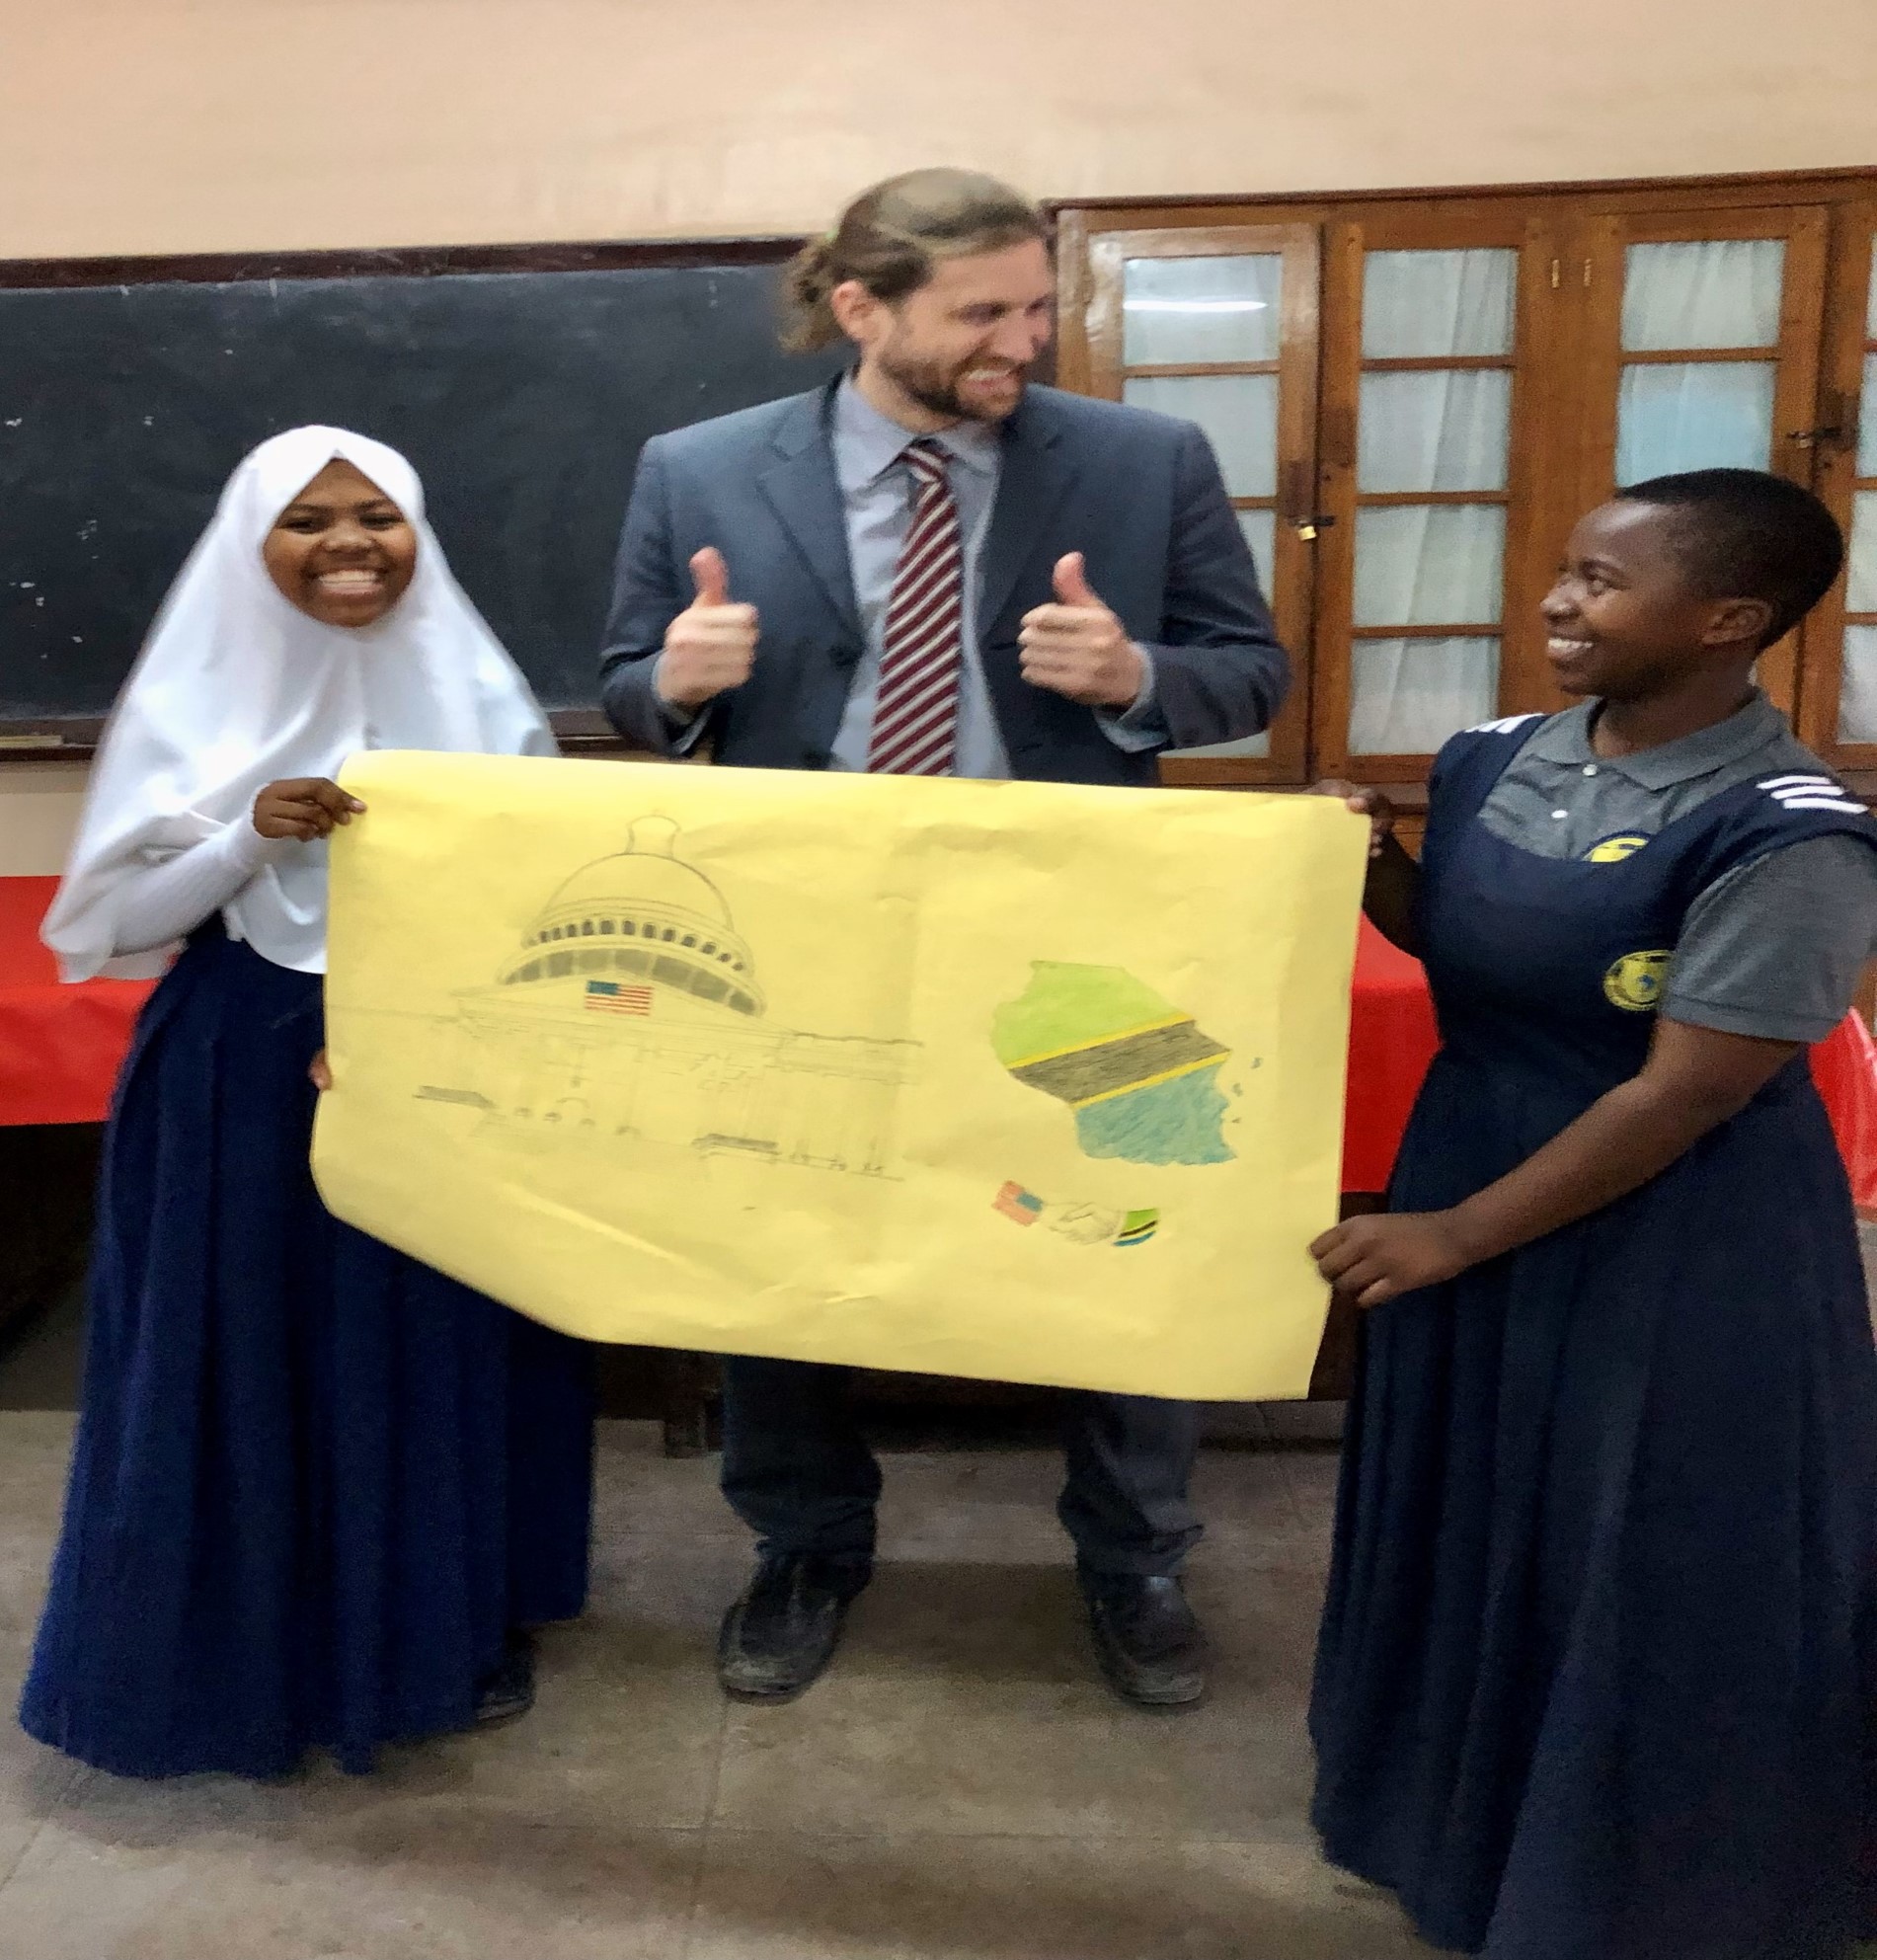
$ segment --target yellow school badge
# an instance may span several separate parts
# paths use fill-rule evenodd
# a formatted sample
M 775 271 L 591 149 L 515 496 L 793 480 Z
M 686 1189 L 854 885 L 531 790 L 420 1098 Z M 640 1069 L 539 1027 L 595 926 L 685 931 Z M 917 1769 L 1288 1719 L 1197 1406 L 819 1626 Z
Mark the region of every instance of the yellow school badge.
M 1609 863 L 1620 862 L 1644 847 L 1650 840 L 1647 836 L 1635 834 L 1618 834 L 1602 840 L 1592 846 L 1585 856 L 1585 861 L 1595 863 Z
M 1659 1004 L 1664 977 L 1673 956 L 1669 948 L 1634 952 L 1620 958 L 1607 969 L 1603 980 L 1603 990 L 1610 1003 L 1620 1009 L 1632 1012 L 1652 1012 Z

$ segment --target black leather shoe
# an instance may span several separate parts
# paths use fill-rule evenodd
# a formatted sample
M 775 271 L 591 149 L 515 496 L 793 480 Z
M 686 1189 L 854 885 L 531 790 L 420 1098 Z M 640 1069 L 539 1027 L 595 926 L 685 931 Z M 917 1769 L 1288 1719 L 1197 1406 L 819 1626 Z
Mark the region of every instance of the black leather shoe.
M 825 1669 L 836 1648 L 848 1606 L 868 1582 L 865 1570 L 797 1554 L 762 1557 L 747 1589 L 725 1615 L 718 1645 L 718 1674 L 725 1692 L 736 1700 L 773 1703 L 788 1700 L 806 1690 Z
M 1098 1662 L 1107 1681 L 1123 1698 L 1136 1705 L 1157 1708 L 1188 1706 L 1201 1700 L 1205 1690 L 1205 1646 L 1203 1633 L 1177 1578 L 1095 1573 L 1079 1574 Z
M 532 1637 L 516 1628 L 508 1633 L 504 1658 L 495 1671 L 479 1685 L 474 1713 L 476 1724 L 483 1725 L 507 1721 L 529 1712 L 535 1698 L 535 1658 Z

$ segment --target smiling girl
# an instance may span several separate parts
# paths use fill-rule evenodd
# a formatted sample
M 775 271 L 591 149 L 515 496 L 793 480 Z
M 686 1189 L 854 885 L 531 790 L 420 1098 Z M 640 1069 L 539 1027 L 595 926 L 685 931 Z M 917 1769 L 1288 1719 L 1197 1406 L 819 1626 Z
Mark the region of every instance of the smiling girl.
M 108 1130 L 92 1274 L 84 1392 L 62 1536 L 21 1713 L 31 1734 L 99 1767 L 145 1777 L 207 1770 L 277 1776 L 323 1746 L 349 1770 L 369 1769 L 379 1745 L 522 1710 L 532 1694 L 525 1625 L 577 1612 L 585 1593 L 590 1424 L 581 1350 L 335 1220 L 320 1205 L 308 1169 L 325 961 L 327 836 L 363 812 L 332 779 L 349 753 L 375 745 L 548 755 L 555 745 L 524 680 L 448 573 L 410 466 L 391 449 L 339 430 L 308 427 L 272 438 L 242 462 L 165 602 L 104 736 L 72 860 L 43 931 L 67 978 L 165 975 L 142 1013 Z
M 1787 730 L 1753 680 L 1756 661 L 1826 593 L 1842 560 L 1837 525 L 1809 492 L 1759 472 L 1716 470 L 1643 483 L 1582 520 L 1544 610 L 1557 679 L 1582 705 L 1463 733 L 1437 758 L 1420 866 L 1393 840 L 1383 799 L 1335 784 L 1376 823 L 1367 906 L 1385 933 L 1426 961 L 1444 1043 L 1418 1103 L 1383 1215 L 1345 1222 L 1313 1247 L 1324 1275 L 1367 1308 L 1310 1721 L 1320 1764 L 1314 1815 L 1331 1859 L 1393 1891 L 1435 1944 L 1516 1960 L 1820 1960 L 1848 1953 L 1865 1908 L 1859 1882 L 1877 1683 L 1877 1370 L 1850 1195 L 1804 1052 L 1846 1012 L 1877 925 L 1877 823 Z

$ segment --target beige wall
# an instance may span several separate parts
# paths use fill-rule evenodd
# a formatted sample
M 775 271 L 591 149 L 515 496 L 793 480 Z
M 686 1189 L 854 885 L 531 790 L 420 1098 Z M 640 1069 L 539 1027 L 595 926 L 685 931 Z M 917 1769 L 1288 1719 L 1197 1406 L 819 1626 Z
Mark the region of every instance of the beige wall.
M 0 0 L 0 257 L 787 232 L 825 224 L 844 195 L 889 171 L 944 158 L 998 170 L 1045 196 L 1231 193 L 1794 169 L 1869 163 L 1877 153 L 1877 0 L 1346 0 L 1336 7 L 1181 0 Z M 0 764 L 0 873 L 55 868 L 77 805 L 77 771 Z
M 59 869 L 75 826 L 82 798 L 86 772 L 82 763 L 0 762 L 0 877 L 48 874 Z
M 1236 192 L 1783 169 L 1870 162 L 1877 87 L 1877 4 L 1850 0 L 1345 0 L 1333 7 L 1261 0 L 0 0 L 0 256 L 765 232 L 824 224 L 842 196 L 882 173 L 942 157 L 996 168 L 1045 196 Z

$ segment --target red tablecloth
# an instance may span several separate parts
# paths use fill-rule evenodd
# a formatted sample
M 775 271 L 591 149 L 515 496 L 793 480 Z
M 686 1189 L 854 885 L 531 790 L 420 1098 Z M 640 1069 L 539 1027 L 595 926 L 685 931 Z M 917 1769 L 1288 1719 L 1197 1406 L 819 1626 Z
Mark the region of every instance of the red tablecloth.
M 75 986 L 59 985 L 53 961 L 38 941 L 38 928 L 57 883 L 53 878 L 0 878 L 0 1125 L 54 1124 L 101 1121 L 148 982 L 98 980 Z M 1351 1037 L 1343 1187 L 1360 1193 L 1383 1189 L 1412 1102 L 1438 1043 L 1432 1006 L 1420 965 L 1393 948 L 1364 921 L 1356 973 Z M 1854 1014 L 1812 1055 L 1813 1070 L 1827 1104 L 1860 1209 L 1877 1209 L 1877 1042 Z
M 1412 1103 L 1438 1042 L 1432 1002 L 1420 964 L 1394 948 L 1365 920 L 1359 953 L 1352 1019 L 1343 1185 L 1346 1191 L 1378 1191 L 1384 1187 Z M 1812 1072 L 1825 1101 L 1860 1212 L 1877 1212 L 1877 1039 L 1854 1012 L 1811 1056 Z
M 71 987 L 59 984 L 54 960 L 39 943 L 38 929 L 56 887 L 56 878 L 0 877 L 0 1126 L 101 1122 L 137 1013 L 153 983 L 98 980 Z

